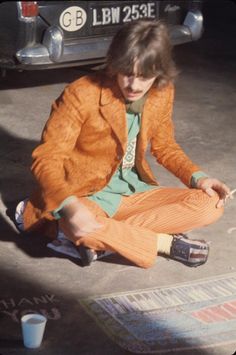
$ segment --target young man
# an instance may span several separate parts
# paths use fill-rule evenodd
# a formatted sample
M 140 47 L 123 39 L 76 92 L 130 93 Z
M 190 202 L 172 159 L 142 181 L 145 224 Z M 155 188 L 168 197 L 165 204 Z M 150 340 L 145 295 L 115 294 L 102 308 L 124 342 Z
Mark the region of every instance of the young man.
M 33 152 L 32 171 L 38 183 L 38 188 L 27 203 L 24 213 L 24 229 L 29 231 L 40 230 L 49 236 L 56 238 L 57 227 L 72 241 L 79 250 L 85 265 L 90 263 L 98 251 L 110 250 L 118 253 L 140 267 L 150 267 L 155 261 L 157 254 L 162 254 L 191 266 L 201 265 L 207 260 L 209 249 L 207 242 L 189 239 L 182 233 L 215 222 L 222 214 L 224 201 L 230 193 L 229 188 L 221 182 L 204 174 L 185 154 L 174 138 L 172 112 L 174 91 L 173 82 L 176 72 L 171 56 L 171 47 L 166 26 L 161 22 L 142 20 L 126 24 L 114 38 L 107 55 L 107 63 L 105 71 L 81 78 L 68 86 L 62 95 L 53 105 L 50 117 L 44 129 L 41 143 Z M 188 188 L 168 188 L 158 185 L 145 158 L 145 151 L 150 143 L 151 152 L 158 162 L 181 180 Z

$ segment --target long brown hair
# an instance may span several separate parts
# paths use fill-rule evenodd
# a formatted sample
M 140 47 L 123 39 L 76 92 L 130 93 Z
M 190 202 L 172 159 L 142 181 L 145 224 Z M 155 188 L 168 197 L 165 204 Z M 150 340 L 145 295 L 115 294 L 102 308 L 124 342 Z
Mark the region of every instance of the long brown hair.
M 161 87 L 172 81 L 177 74 L 176 67 L 172 58 L 172 48 L 167 27 L 162 21 L 148 20 L 137 20 L 124 25 L 116 34 L 113 39 L 107 54 L 106 63 L 106 68 L 109 76 L 115 76 L 119 73 L 126 75 L 133 75 L 134 63 L 136 60 L 138 64 L 138 75 L 148 78 L 156 76 L 157 78 L 155 82 L 156 86 Z

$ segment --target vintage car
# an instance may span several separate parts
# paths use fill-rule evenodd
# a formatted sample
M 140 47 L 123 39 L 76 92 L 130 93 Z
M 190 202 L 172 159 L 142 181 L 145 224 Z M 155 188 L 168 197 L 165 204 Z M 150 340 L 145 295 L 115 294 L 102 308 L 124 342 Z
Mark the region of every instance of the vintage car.
M 153 1 L 136 0 L 131 1 L 0 1 L 0 68 L 29 69 L 37 69 L 75 66 L 87 64 L 99 63 L 103 61 L 112 37 L 122 24 L 142 18 L 157 19 L 163 19 L 169 26 L 171 38 L 174 45 L 196 40 L 200 38 L 203 30 L 203 19 L 200 0 L 162 1 Z

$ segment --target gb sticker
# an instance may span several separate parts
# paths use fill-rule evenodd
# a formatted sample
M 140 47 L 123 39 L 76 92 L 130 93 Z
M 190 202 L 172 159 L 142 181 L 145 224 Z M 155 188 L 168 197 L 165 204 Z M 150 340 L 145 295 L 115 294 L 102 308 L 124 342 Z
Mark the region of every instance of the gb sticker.
M 85 24 L 87 19 L 87 15 L 84 9 L 80 7 L 76 6 L 71 6 L 63 11 L 60 16 L 59 22 L 61 27 L 66 31 L 72 32 L 81 29 Z

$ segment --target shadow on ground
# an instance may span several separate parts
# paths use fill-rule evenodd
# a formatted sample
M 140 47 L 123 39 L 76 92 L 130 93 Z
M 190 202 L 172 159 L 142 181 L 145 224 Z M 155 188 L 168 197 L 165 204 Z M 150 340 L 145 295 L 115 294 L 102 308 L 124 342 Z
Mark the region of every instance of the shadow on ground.
M 42 280 L 38 281 L 32 276 L 31 278 L 23 276 L 19 268 L 14 271 L 6 265 L 2 268 L 1 275 L 0 323 L 1 330 L 0 349 L 2 355 L 13 355 L 17 354 L 27 355 L 29 350 L 23 348 L 20 324 L 20 317 L 28 313 L 39 313 L 45 315 L 48 319 L 44 338 L 42 346 L 38 350 L 34 350 L 34 354 L 61 355 L 69 354 L 73 355 L 79 353 L 85 355 L 107 355 L 112 353 L 114 355 L 127 355 L 132 353 L 119 347 L 108 338 L 80 306 L 78 300 L 87 296 L 79 291 L 76 296 L 70 294 L 62 284 L 57 287 L 53 287 L 49 284 L 44 284 Z M 176 340 L 176 344 L 181 344 L 182 347 L 191 348 L 191 342 L 181 338 L 181 335 L 173 333 L 172 337 Z M 206 350 L 191 350 L 191 355 L 206 355 L 210 353 Z M 150 325 L 150 318 L 143 319 L 144 324 Z M 173 330 L 166 330 L 170 338 Z M 164 353 L 171 355 L 172 351 Z M 17 290 L 16 294 L 16 285 L 18 285 Z
M 3 128 L 0 128 L 0 191 L 3 203 L 10 218 L 3 212 L 0 216 L 0 238 L 4 245 L 0 252 L 1 264 L 0 327 L 1 331 L 0 352 L 4 355 L 25 355 L 29 352 L 22 347 L 19 317 L 27 311 L 46 312 L 49 319 L 46 330 L 45 338 L 42 348 L 38 351 L 34 351 L 35 354 L 60 355 L 80 353 L 84 355 L 124 355 L 130 353 L 113 344 L 94 323 L 91 319 L 79 306 L 78 299 L 86 296 L 79 284 L 71 285 L 71 273 L 80 272 L 86 279 L 88 270 L 78 267 L 72 263 L 64 269 L 57 266 L 58 270 L 53 270 L 57 285 L 45 281 L 44 275 L 51 274 L 52 270 L 44 268 L 53 265 L 42 259 L 56 256 L 46 246 L 48 240 L 40 236 L 20 236 L 11 220 L 16 202 L 29 195 L 34 185 L 29 169 L 31 161 L 31 152 L 38 142 L 30 139 L 22 139 L 13 135 Z M 236 48 L 233 42 L 236 34 L 236 6 L 234 2 L 228 1 L 206 2 L 205 13 L 205 24 L 206 28 L 203 38 L 198 42 L 176 47 L 175 52 L 178 66 L 186 72 L 194 71 L 196 75 L 202 75 L 202 70 L 215 77 L 224 70 L 225 79 L 235 90 L 235 79 L 231 74 L 236 66 Z M 5 80 L 0 83 L 0 89 L 4 90 L 53 84 L 72 81 L 82 74 L 82 68 L 39 72 L 25 72 L 21 73 L 9 72 Z M 211 354 L 211 351 L 203 350 L 196 351 L 192 350 L 190 355 L 201 354 Z M 173 334 L 177 341 L 186 346 L 192 346 L 179 337 Z M 59 273 L 63 273 L 66 282 L 62 282 Z M 38 274 L 28 275 L 38 267 Z M 110 257 L 110 262 L 123 262 Z

